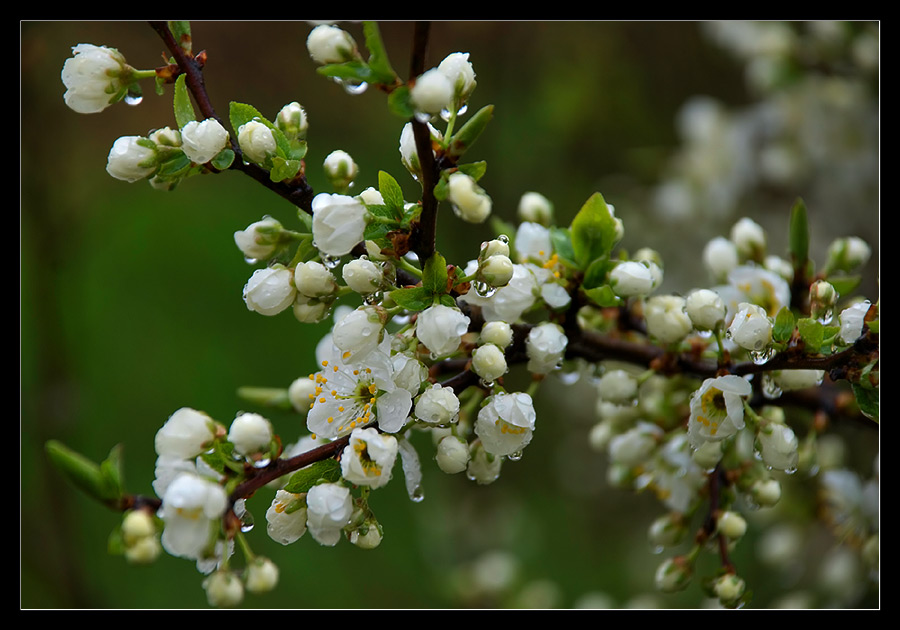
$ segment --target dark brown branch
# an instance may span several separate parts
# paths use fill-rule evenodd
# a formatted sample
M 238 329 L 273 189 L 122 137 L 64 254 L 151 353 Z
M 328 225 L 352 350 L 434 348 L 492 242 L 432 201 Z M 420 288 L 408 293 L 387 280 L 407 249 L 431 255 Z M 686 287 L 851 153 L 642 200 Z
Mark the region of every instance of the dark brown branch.
M 185 78 L 185 83 L 193 97 L 204 119 L 216 119 L 224 126 L 224 122 L 218 117 L 208 97 L 202 72 L 202 67 L 195 56 L 188 53 L 177 43 L 166 21 L 150 21 L 150 25 L 160 36 L 175 60 L 176 64 Z M 272 182 L 267 171 L 255 164 L 243 162 L 241 151 L 234 138 L 230 134 L 230 141 L 235 157 L 230 169 L 243 172 L 265 187 L 271 190 L 294 205 L 311 214 L 311 202 L 314 195 L 304 176 L 300 175 L 290 182 Z

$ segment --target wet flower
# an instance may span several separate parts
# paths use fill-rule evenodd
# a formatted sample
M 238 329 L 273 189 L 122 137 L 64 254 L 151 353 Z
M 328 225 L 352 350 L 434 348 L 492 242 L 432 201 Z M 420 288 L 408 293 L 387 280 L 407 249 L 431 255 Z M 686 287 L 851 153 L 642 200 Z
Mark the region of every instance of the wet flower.
M 270 538 L 283 545 L 291 544 L 303 536 L 307 529 L 307 507 L 302 495 L 293 494 L 284 490 L 278 490 L 271 504 L 266 513 L 267 529 Z
M 545 374 L 557 368 L 563 358 L 568 341 L 560 326 L 552 323 L 544 323 L 531 329 L 526 340 L 526 350 L 529 360 L 527 366 L 529 371 L 540 374 Z
M 375 306 L 361 306 L 336 322 L 332 331 L 333 342 L 342 352 L 342 359 L 347 362 L 355 363 L 363 360 L 378 347 L 383 338 L 384 332 L 385 315 L 383 310 Z
M 331 295 L 337 290 L 337 285 L 331 271 L 320 262 L 310 261 L 297 264 L 294 271 L 294 284 L 298 292 L 305 297 L 314 298 L 323 298 Z
M 212 537 L 211 524 L 216 520 L 221 518 L 228 504 L 228 499 L 223 487 L 192 473 L 181 473 L 168 486 L 162 498 L 162 503 L 159 514 L 166 524 L 161 539 L 162 547 L 169 553 L 175 556 L 193 559 L 199 559 L 210 544 Z
M 410 101 L 417 111 L 435 115 L 448 108 L 454 96 L 454 83 L 437 68 L 432 68 L 418 77 L 410 91 Z
M 272 130 L 265 124 L 256 120 L 252 120 L 238 127 L 238 142 L 245 158 L 252 162 L 261 164 L 276 154 L 277 144 Z
M 686 310 L 696 330 L 707 331 L 713 330 L 725 321 L 726 309 L 724 302 L 716 292 L 708 289 L 700 289 L 691 292 L 686 299 Z
M 472 353 L 472 370 L 483 379 L 488 382 L 493 382 L 505 374 L 508 370 L 507 362 L 503 351 L 497 346 L 491 343 L 487 343 L 475 349 Z
M 312 405 L 307 418 L 307 425 L 310 432 L 322 437 L 331 438 L 349 433 L 376 420 L 381 431 L 394 434 L 405 424 L 412 406 L 412 396 L 408 390 L 398 386 L 394 381 L 394 365 L 390 356 L 390 339 L 386 336 L 380 346 L 366 356 L 364 361 L 350 364 L 345 361 L 340 350 L 335 346 L 322 362 L 322 370 L 309 378 L 317 384 Z
M 647 296 L 655 287 L 654 279 L 648 266 L 639 262 L 631 261 L 626 261 L 618 264 L 610 273 L 610 285 L 617 295 L 624 297 L 639 296 Z
M 510 455 L 521 451 L 531 440 L 536 417 L 531 397 L 525 393 L 517 392 L 512 394 L 499 393 L 489 398 L 487 403 L 478 413 L 475 430 L 486 450 L 494 456 Z
M 661 344 L 671 344 L 682 340 L 693 328 L 693 324 L 685 309 L 686 303 L 684 298 L 674 295 L 665 295 L 650 297 L 645 304 L 644 314 L 649 335 L 656 338 Z
M 267 316 L 273 316 L 290 307 L 296 298 L 296 291 L 292 282 L 293 273 L 282 265 L 276 265 L 271 267 L 256 270 L 246 284 L 243 291 L 243 297 L 248 309 Z
M 312 486 L 307 495 L 307 525 L 310 533 L 316 541 L 325 546 L 335 546 L 340 539 L 343 528 L 349 524 L 353 508 L 349 489 L 341 484 L 331 483 L 325 483 Z
M 436 69 L 449 80 L 453 89 L 453 101 L 460 105 L 466 101 L 476 86 L 475 73 L 472 64 L 468 61 L 469 53 L 456 52 L 445 57 Z
M 234 232 L 235 243 L 246 258 L 252 260 L 265 260 L 271 257 L 277 248 L 279 235 L 282 231 L 282 225 L 275 218 L 266 217 L 261 220 L 250 224 L 245 230 Z
M 750 383 L 739 376 L 727 375 L 712 379 L 706 379 L 699 389 L 692 395 L 690 406 L 691 410 L 688 434 L 693 447 L 698 448 L 704 441 L 718 441 L 728 438 L 744 427 L 744 415 L 743 398 L 750 395 L 752 390 Z
M 520 199 L 517 211 L 520 221 L 525 222 L 529 222 L 547 226 L 552 222 L 553 216 L 553 207 L 550 201 L 538 192 L 525 192 Z
M 799 441 L 791 428 L 785 425 L 771 422 L 760 429 L 757 435 L 761 448 L 761 454 L 763 461 L 766 465 L 779 470 L 795 470 L 799 460 Z
M 66 61 L 60 77 L 67 89 L 63 97 L 67 106 L 78 113 L 98 113 L 124 96 L 127 86 L 123 82 L 123 76 L 130 75 L 130 69 L 123 55 L 116 49 L 88 44 L 79 44 L 71 49 L 75 55 Z
M 107 172 L 114 178 L 131 183 L 147 178 L 154 174 L 158 167 L 157 153 L 152 142 L 139 136 L 124 136 L 116 140 L 108 155 Z
M 352 430 L 349 444 L 344 448 L 341 458 L 342 477 L 353 484 L 377 488 L 384 486 L 390 481 L 392 469 L 398 453 L 398 441 L 393 435 L 381 434 L 375 428 L 357 429 Z
M 362 242 L 366 225 L 367 213 L 366 207 L 358 198 L 337 194 L 320 193 L 312 200 L 313 222 L 312 227 L 315 247 L 320 251 L 330 256 L 341 256 L 349 253 L 358 243 Z
M 271 591 L 277 586 L 279 575 L 279 569 L 270 559 L 262 557 L 258 557 L 253 559 L 247 567 L 245 576 L 246 584 L 246 588 L 249 592 L 257 594 Z
M 155 448 L 158 455 L 162 457 L 176 457 L 182 459 L 191 459 L 201 454 L 209 445 L 215 437 L 215 422 L 206 414 L 186 407 L 178 410 L 172 414 L 164 425 L 157 433 L 155 437 Z
M 869 301 L 865 300 L 854 304 L 840 312 L 839 318 L 841 326 L 839 336 L 842 341 L 847 344 L 852 344 L 861 336 L 865 317 L 871 305 Z
M 467 332 L 470 320 L 458 309 L 439 304 L 430 307 L 418 315 L 416 327 L 416 337 L 436 356 L 446 356 L 456 351 L 460 345 L 462 336 Z
M 235 447 L 235 451 L 242 455 L 250 455 L 268 450 L 273 437 L 271 422 L 259 414 L 253 413 L 242 413 L 236 417 L 231 426 L 228 435 L 228 439 Z
M 326 176 L 336 190 L 344 191 L 348 189 L 359 172 L 359 167 L 348 153 L 342 150 L 337 150 L 330 153 L 323 162 L 323 166 Z
M 308 35 L 306 45 L 311 58 L 319 64 L 334 64 L 352 60 L 357 54 L 356 43 L 350 34 L 338 27 L 326 24 L 322 24 L 315 27 Z
M 529 260 L 534 259 L 543 263 L 549 259 L 553 252 L 549 229 L 538 223 L 522 222 L 518 228 L 514 242 L 514 246 L 521 262 L 525 262 Z
M 447 435 L 441 439 L 437 446 L 437 452 L 435 458 L 439 468 L 444 472 L 448 474 L 456 474 L 467 469 L 470 458 L 469 448 L 465 441 L 453 435 Z
M 415 416 L 425 422 L 437 425 L 445 425 L 455 420 L 460 408 L 459 400 L 451 387 L 443 387 L 438 383 L 427 388 L 419 397 L 415 406 Z
M 773 325 L 763 308 L 754 304 L 744 302 L 739 305 L 739 309 L 727 331 L 732 340 L 738 345 L 745 349 L 758 352 L 764 350 L 772 340 Z
M 469 223 L 482 223 L 490 216 L 492 208 L 492 200 L 470 175 L 460 172 L 455 172 L 448 177 L 448 200 L 452 205 L 454 213 L 460 218 Z
M 210 161 L 220 153 L 227 146 L 229 135 L 226 129 L 215 119 L 207 119 L 201 122 L 190 121 L 181 129 L 182 147 L 185 154 L 191 161 L 197 164 L 204 164 Z

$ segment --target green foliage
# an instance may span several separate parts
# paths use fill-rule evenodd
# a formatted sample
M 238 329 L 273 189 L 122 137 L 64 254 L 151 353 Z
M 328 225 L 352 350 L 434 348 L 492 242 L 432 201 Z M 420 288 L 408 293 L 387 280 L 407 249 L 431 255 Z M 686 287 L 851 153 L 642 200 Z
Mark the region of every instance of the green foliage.
M 321 482 L 335 483 L 341 479 L 341 466 L 335 459 L 328 459 L 317 462 L 298 471 L 291 475 L 290 479 L 284 488 L 285 491 L 296 494 L 307 492 L 315 485 Z
M 196 114 L 192 104 L 190 95 L 186 85 L 186 75 L 180 74 L 176 80 L 174 92 L 174 113 L 176 122 L 179 128 L 183 128 L 188 123 L 196 120 Z
M 803 268 L 806 264 L 808 259 L 809 243 L 809 230 L 807 212 L 805 204 L 802 199 L 797 199 L 791 210 L 789 229 L 789 248 L 795 268 Z
M 790 339 L 795 327 L 795 318 L 789 307 L 785 306 L 780 309 L 775 318 L 773 333 L 773 338 L 775 342 L 782 343 L 786 342 Z
M 596 259 L 608 257 L 616 241 L 616 221 L 600 193 L 594 193 L 582 207 L 573 220 L 570 227 L 573 251 L 576 263 L 579 269 L 586 269 Z
M 96 500 L 106 503 L 114 502 L 121 497 L 123 490 L 123 481 L 121 467 L 121 444 L 114 447 L 107 458 L 99 464 L 96 463 L 58 441 L 51 440 L 46 443 L 45 448 L 51 460 L 70 482 Z

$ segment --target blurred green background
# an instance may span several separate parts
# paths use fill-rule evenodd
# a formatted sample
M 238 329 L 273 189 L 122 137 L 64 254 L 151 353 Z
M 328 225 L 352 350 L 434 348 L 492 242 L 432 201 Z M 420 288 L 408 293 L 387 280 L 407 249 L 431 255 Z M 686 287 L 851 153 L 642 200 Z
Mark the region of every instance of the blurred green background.
M 247 311 L 240 296 L 251 270 L 234 246 L 232 234 L 268 213 L 290 226 L 295 215 L 292 206 L 236 172 L 191 179 L 170 194 L 116 180 L 104 172 L 106 156 L 116 138 L 174 124 L 170 91 L 158 98 L 148 85 L 139 107 L 119 104 L 98 115 L 78 115 L 64 106 L 60 71 L 74 44 L 90 43 L 118 48 L 139 69 L 161 65 L 162 42 L 144 22 L 25 22 L 21 24 L 21 605 L 26 608 L 204 608 L 205 596 L 193 563 L 164 555 L 150 567 L 134 567 L 106 553 L 107 536 L 120 518 L 69 487 L 49 465 L 42 445 L 54 438 L 99 461 L 117 443 L 124 444 L 127 487 L 131 492 L 152 494 L 155 431 L 182 405 L 202 409 L 226 425 L 245 406 L 234 393 L 242 385 L 285 387 L 313 366 L 312 348 L 325 328 L 299 325 L 288 313 L 269 319 Z M 589 388 L 545 388 L 539 398 L 538 430 L 521 463 L 508 463 L 498 483 L 485 487 L 439 473 L 422 441 L 426 499 L 418 505 L 408 501 L 401 480 L 375 493 L 372 504 L 386 531 L 382 546 L 367 553 L 344 542 L 330 550 L 307 537 L 284 549 L 265 536 L 264 515 L 272 494 L 267 489 L 248 503 L 259 524 L 250 539 L 254 550 L 277 561 L 282 582 L 272 594 L 246 597 L 245 607 L 414 608 L 511 605 L 519 595 L 550 606 L 573 607 L 588 593 L 605 592 L 614 606 L 653 590 L 653 570 L 661 559 L 647 548 L 646 527 L 663 509 L 650 497 L 607 488 L 604 456 L 590 452 L 586 441 L 595 401 Z M 601 191 L 626 224 L 625 248 L 654 247 L 664 255 L 667 291 L 686 291 L 698 283 L 698 246 L 731 226 L 737 215 L 673 226 L 661 224 L 648 208 L 648 193 L 678 142 L 674 121 L 679 107 L 693 94 L 708 94 L 736 107 L 750 101 L 740 64 L 706 40 L 695 22 L 437 22 L 432 25 L 428 64 L 435 65 L 450 52 L 469 52 L 479 81 L 470 107 L 495 104 L 495 119 L 467 157 L 488 161 L 483 185 L 494 200 L 495 214 L 512 221 L 520 194 L 535 189 L 553 200 L 562 225 L 594 191 Z M 212 102 L 223 117 L 231 100 L 249 103 L 271 118 L 290 100 L 302 103 L 310 118 L 308 172 L 314 190 L 328 191 L 320 165 L 330 151 L 343 148 L 361 165 L 357 191 L 377 183 L 377 170 L 387 170 L 401 182 L 409 199 L 417 199 L 416 185 L 400 165 L 397 147 L 403 121 L 388 113 L 383 95 L 373 90 L 353 98 L 317 74 L 304 46 L 310 27 L 302 22 L 194 22 L 194 50 L 207 49 L 206 82 Z M 459 568 L 496 549 L 513 555 L 517 588 L 501 597 L 469 596 L 458 586 Z M 868 198 L 857 206 L 810 210 L 818 232 L 826 238 L 854 233 L 869 239 L 876 251 L 868 276 L 877 268 L 878 204 Z M 450 261 L 465 263 L 489 228 L 464 226 L 444 211 L 439 224 L 438 245 Z M 755 219 L 770 230 L 773 252 L 785 253 L 787 213 L 798 190 L 771 202 Z M 406 77 L 413 24 L 389 21 L 381 29 L 395 69 Z M 297 416 L 272 413 L 276 430 L 291 442 L 305 429 Z M 733 559 L 749 582 L 758 577 L 750 544 L 738 546 Z M 699 588 L 656 601 L 665 606 L 699 606 Z M 758 603 L 777 594 L 779 585 L 756 579 Z M 345 27 L 363 42 L 359 23 Z M 829 240 L 818 240 L 812 250 L 820 255 Z

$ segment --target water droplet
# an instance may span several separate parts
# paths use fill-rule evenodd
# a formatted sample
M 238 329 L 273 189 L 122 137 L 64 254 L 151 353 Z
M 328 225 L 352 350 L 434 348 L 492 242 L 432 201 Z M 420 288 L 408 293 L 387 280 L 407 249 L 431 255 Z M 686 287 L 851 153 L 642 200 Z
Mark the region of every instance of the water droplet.
M 427 113 L 423 112 L 417 112 L 414 117 L 418 122 L 425 123 L 429 122 L 431 119 L 431 115 Z
M 449 121 L 452 113 L 449 109 L 445 108 L 440 112 L 440 117 L 445 121 Z M 467 110 L 467 106 L 465 103 L 457 112 L 456 116 L 461 116 L 465 114 Z
M 261 469 L 267 467 L 271 462 L 271 458 L 263 458 L 253 462 L 253 467 Z
M 496 292 L 496 288 L 492 286 L 487 283 L 480 281 L 475 281 L 473 284 L 476 293 L 479 297 L 486 298 L 490 298 Z
M 259 263 L 259 260 L 254 258 L 248 257 L 244 257 L 245 262 L 250 265 L 255 265 Z
M 794 474 L 798 471 L 798 467 L 794 467 L 786 469 L 785 468 L 784 472 L 789 475 L 793 475 Z
M 819 322 L 824 325 L 829 325 L 833 318 L 833 310 L 827 309 L 818 319 Z
M 410 494 L 410 499 L 414 502 L 418 503 L 424 500 L 424 491 L 421 486 L 416 486 Z
M 656 554 L 660 554 L 665 550 L 664 546 L 660 545 L 658 545 L 651 548 L 651 553 Z
M 487 388 L 492 388 L 494 383 L 491 381 L 485 379 L 481 379 L 480 382 L 481 386 Z
M 339 265 L 340 261 L 340 257 L 336 257 L 327 255 L 323 255 L 322 260 L 322 264 L 326 267 L 330 269 L 334 269 Z
M 504 234 L 499 234 L 501 235 L 497 236 L 497 240 L 499 240 L 503 242 L 508 244 L 509 242 L 509 238 L 508 236 Z
M 246 533 L 252 530 L 255 524 L 254 517 L 250 512 L 245 510 L 240 516 L 242 524 L 241 525 L 241 531 Z
M 367 83 L 358 81 L 351 79 L 344 79 L 335 77 L 334 79 L 348 94 L 357 95 L 364 93 L 368 87 Z
M 782 388 L 778 386 L 771 374 L 765 373 L 762 380 L 762 392 L 765 397 L 771 399 L 776 399 L 780 397 L 783 392 Z
M 143 99 L 141 95 L 126 94 L 123 100 L 127 104 L 133 106 L 139 105 Z
M 751 351 L 749 352 L 752 362 L 757 365 L 761 365 L 766 363 L 773 358 L 776 352 L 774 348 L 770 348 L 757 351 Z
M 565 385 L 572 385 L 576 383 L 580 380 L 580 372 L 576 370 L 568 372 L 563 371 L 559 372 L 558 377 L 561 382 Z
M 507 455 L 507 458 L 511 461 L 519 461 L 522 459 L 523 455 L 523 451 L 519 450 L 514 452 Z

